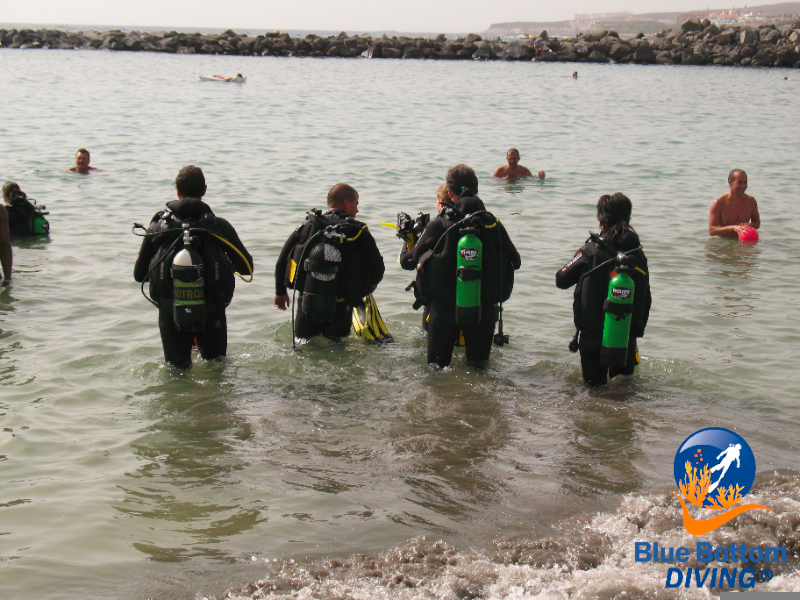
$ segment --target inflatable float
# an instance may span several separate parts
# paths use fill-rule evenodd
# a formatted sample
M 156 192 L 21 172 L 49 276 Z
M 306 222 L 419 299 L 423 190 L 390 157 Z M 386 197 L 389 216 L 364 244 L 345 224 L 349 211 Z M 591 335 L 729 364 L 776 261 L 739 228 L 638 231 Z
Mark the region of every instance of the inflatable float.
M 235 75 L 237 76 L 227 78 L 220 75 L 199 75 L 201 81 L 209 81 L 231 83 L 244 83 L 248 79 L 240 74 Z
M 755 243 L 759 241 L 759 236 L 758 232 L 755 228 L 751 227 L 747 227 L 739 233 L 739 241 L 745 243 Z

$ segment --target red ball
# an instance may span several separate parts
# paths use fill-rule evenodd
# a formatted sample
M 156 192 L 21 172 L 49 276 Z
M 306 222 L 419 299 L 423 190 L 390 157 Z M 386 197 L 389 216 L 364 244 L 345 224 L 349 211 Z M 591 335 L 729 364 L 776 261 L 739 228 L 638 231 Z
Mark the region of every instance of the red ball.
M 759 241 L 759 235 L 757 230 L 752 227 L 747 227 L 739 233 L 739 242 L 749 242 L 754 243 Z

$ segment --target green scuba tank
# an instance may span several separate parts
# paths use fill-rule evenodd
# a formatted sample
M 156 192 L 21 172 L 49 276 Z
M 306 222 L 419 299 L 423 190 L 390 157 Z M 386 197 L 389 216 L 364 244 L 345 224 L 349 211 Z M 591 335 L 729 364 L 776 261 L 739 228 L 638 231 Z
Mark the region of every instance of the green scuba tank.
M 634 298 L 634 282 L 630 274 L 634 269 L 628 265 L 628 258 L 623 254 L 618 254 L 615 266 L 615 271 L 611 273 L 612 278 L 609 283 L 608 296 L 604 303 L 605 316 L 601 352 L 601 364 L 610 367 L 621 367 L 626 366 Z
M 31 233 L 34 235 L 47 235 L 49 232 L 49 222 L 40 214 L 35 214 L 32 219 L 31 224 Z
M 173 313 L 174 321 L 178 331 L 185 331 L 194 332 L 203 330 L 206 318 L 206 310 L 204 268 L 202 256 L 191 247 L 192 239 L 190 235 L 188 223 L 184 223 L 184 246 L 173 258 L 171 270 L 173 282 Z
M 479 324 L 481 320 L 481 297 L 483 245 L 479 238 L 477 229 L 470 228 L 463 230 L 464 235 L 460 238 L 457 247 L 456 296 L 456 306 L 455 313 L 456 323 L 462 327 L 473 327 Z

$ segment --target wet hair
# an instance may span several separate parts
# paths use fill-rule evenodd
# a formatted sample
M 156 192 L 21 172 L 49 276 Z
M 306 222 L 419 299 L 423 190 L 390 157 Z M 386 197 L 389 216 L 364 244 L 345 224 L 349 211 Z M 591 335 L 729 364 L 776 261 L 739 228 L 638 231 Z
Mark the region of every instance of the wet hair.
M 741 173 L 747 177 L 747 175 L 745 171 L 737 168 L 738 169 L 733 169 L 729 174 L 728 179 L 728 183 L 732 182 L 736 173 Z
M 466 196 L 477 196 L 478 190 L 478 178 L 473 169 L 463 164 L 459 164 L 449 170 L 447 174 L 446 181 L 447 188 L 457 197 Z
M 447 184 L 443 183 L 436 191 L 437 200 L 443 204 L 452 204 L 448 194 L 447 188 Z
M 76 151 L 76 155 L 79 154 L 86 154 L 90 159 L 90 154 L 88 150 L 84 148 L 81 148 Z
M 597 218 L 606 234 L 606 240 L 613 245 L 617 239 L 629 231 L 632 206 L 631 200 L 621 193 L 618 192 L 612 195 L 605 195 L 601 196 L 597 204 Z
M 3 184 L 2 191 L 3 197 L 11 201 L 15 200 L 15 199 L 20 197 L 23 199 L 27 198 L 26 194 L 22 191 L 17 183 L 12 181 L 8 181 Z
M 175 182 L 177 188 L 183 197 L 200 198 L 205 194 L 206 186 L 204 175 L 202 171 L 199 167 L 193 165 L 189 165 L 182 168 L 177 175 Z
M 327 206 L 330 208 L 341 208 L 346 200 L 355 200 L 358 195 L 356 189 L 347 184 L 340 183 L 333 186 L 330 190 L 327 197 Z
M 519 155 L 519 152 L 517 148 L 511 148 L 507 151 L 506 155 L 507 157 L 510 153 L 515 152 Z

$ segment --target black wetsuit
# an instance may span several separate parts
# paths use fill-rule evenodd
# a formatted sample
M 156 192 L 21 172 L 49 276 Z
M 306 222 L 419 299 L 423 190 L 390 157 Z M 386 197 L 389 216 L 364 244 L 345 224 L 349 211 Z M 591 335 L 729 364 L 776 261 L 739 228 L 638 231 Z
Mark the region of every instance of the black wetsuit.
M 341 225 L 352 241 L 346 241 L 347 250 L 344 254 L 344 272 L 336 278 L 340 282 L 335 312 L 331 321 L 322 323 L 310 318 L 303 310 L 303 288 L 298 286 L 296 293 L 294 336 L 307 339 L 320 334 L 334 339 L 349 336 L 352 322 L 352 308 L 382 280 L 385 269 L 383 258 L 378 249 L 374 239 L 364 224 L 348 216 L 343 210 L 334 208 L 316 218 L 321 225 L 336 224 Z M 295 248 L 309 240 L 313 233 L 315 226 L 311 219 L 307 220 L 293 232 L 283 246 L 275 268 L 275 283 L 276 295 L 282 296 L 287 294 L 287 268 Z M 303 265 L 298 265 L 297 269 L 302 269 Z
M 432 294 L 427 305 L 429 309 L 427 360 L 428 364 L 435 363 L 442 367 L 450 366 L 453 352 L 460 329 L 464 334 L 466 361 L 472 362 L 489 360 L 497 313 L 495 305 L 501 292 L 500 269 L 492 270 L 487 255 L 483 264 L 483 276 L 485 280 L 481 294 L 481 320 L 477 326 L 469 328 L 458 327 L 455 315 L 456 250 L 453 244 L 457 244 L 458 232 L 450 239 L 438 244 L 441 238 L 453 224 L 467 215 L 486 210 L 482 201 L 476 197 L 462 197 L 454 205 L 455 212 L 448 215 L 449 206 L 429 223 L 412 251 L 402 253 L 400 259 L 401 267 L 407 270 L 415 269 L 425 254 L 436 249 L 436 254 L 449 256 L 439 258 L 443 269 L 439 270 L 442 276 L 432 276 L 430 283 Z M 498 221 L 487 239 L 482 239 L 486 251 L 491 243 L 492 252 L 498 252 L 497 264 L 504 262 L 510 267 L 509 272 L 521 268 L 521 258 L 501 223 Z M 487 286 L 493 293 L 486 293 Z
M 625 252 L 641 246 L 636 231 L 629 230 L 615 240 L 613 247 L 606 242 L 606 232 L 600 233 L 600 239 L 606 244 L 599 244 L 590 238 L 566 265 L 556 273 L 556 286 L 565 289 L 580 283 L 575 292 L 573 308 L 575 326 L 580 332 L 579 347 L 583 377 L 587 383 L 594 386 L 605 384 L 607 380 L 621 374 L 632 375 L 638 362 L 637 337 L 643 337 L 652 301 L 649 283 L 649 274 L 646 256 L 642 250 L 629 254 L 630 264 L 642 270 L 646 275 L 636 272 L 632 276 L 634 280 L 634 312 L 631 323 L 627 363 L 624 367 L 606 367 L 601 364 L 600 359 L 605 314 L 602 306 L 608 294 L 609 277 L 614 268 L 614 261 L 583 278 L 584 274 L 613 257 L 619 252 Z
M 153 297 L 159 306 L 159 324 L 165 361 L 181 368 L 189 368 L 191 364 L 191 351 L 195 339 L 202 358 L 209 360 L 225 356 L 227 348 L 227 328 L 225 311 L 229 298 L 222 302 L 213 302 L 207 297 L 206 309 L 207 314 L 204 331 L 180 332 L 174 322 L 172 297 Z M 224 237 L 244 255 L 246 261 L 224 243 L 218 242 L 219 248 L 236 271 L 247 275 L 252 267 L 252 258 L 240 240 L 233 226 L 226 220 L 214 215 L 209 206 L 199 198 L 184 198 L 167 203 L 167 208 L 180 220 L 194 219 L 198 220 L 193 226 L 207 229 Z M 151 262 L 164 244 L 171 244 L 180 231 L 172 230 L 168 233 L 144 237 L 134 268 L 134 279 L 139 282 L 145 281 L 152 266 Z M 164 211 L 153 217 L 148 231 L 155 231 Z M 203 215 L 212 215 L 211 221 Z

